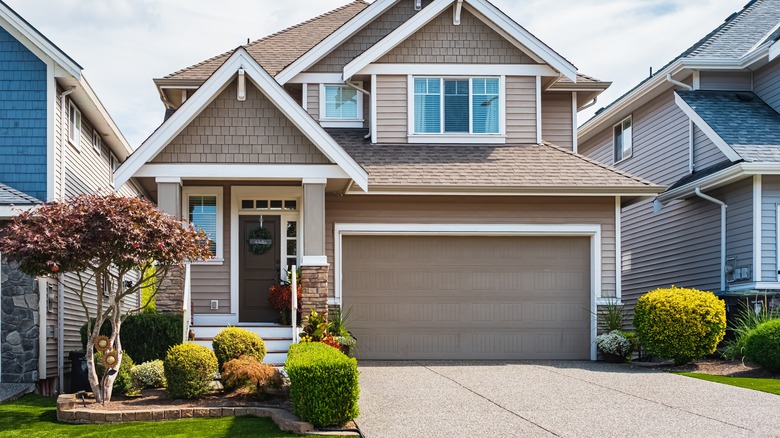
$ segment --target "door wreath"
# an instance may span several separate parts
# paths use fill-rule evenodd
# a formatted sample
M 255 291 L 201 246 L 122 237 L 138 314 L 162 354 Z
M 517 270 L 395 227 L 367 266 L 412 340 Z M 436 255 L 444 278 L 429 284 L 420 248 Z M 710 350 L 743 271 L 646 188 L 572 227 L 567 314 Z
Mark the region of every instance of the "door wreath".
M 256 255 L 261 255 L 266 253 L 271 248 L 273 243 L 271 232 L 261 226 L 256 229 L 251 231 L 249 234 L 249 250 Z

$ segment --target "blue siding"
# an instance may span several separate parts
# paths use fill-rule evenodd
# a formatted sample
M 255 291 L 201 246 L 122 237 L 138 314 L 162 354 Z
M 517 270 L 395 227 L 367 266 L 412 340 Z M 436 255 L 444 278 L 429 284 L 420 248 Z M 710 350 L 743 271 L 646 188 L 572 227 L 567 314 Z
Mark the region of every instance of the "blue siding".
M 47 118 L 46 65 L 5 30 L 0 27 L 0 181 L 16 189 L 42 200 L 46 200 L 47 176 Z

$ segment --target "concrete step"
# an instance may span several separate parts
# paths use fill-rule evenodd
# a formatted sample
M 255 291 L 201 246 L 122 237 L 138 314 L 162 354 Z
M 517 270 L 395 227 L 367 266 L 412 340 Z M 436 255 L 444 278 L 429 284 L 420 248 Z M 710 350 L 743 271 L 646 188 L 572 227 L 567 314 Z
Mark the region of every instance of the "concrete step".
M 263 338 L 267 351 L 287 351 L 292 342 L 292 338 Z M 200 344 L 211 348 L 213 338 L 205 337 L 196 337 L 195 341 Z

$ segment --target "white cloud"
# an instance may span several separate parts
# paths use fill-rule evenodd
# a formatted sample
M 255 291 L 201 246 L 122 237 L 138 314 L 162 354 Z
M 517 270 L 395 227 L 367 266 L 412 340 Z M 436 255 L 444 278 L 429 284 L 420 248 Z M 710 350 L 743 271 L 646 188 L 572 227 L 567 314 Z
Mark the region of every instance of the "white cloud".
M 349 0 L 298 0 L 286 2 L 266 0 L 75 0 L 4 0 L 14 9 L 84 67 L 86 76 L 130 142 L 136 147 L 160 124 L 164 109 L 151 80 L 237 47 L 249 38 L 253 40 L 342 5 Z M 658 69 L 720 24 L 729 15 L 740 8 L 745 0 L 593 0 L 587 2 L 580 0 L 493 0 L 495 5 L 576 65 L 582 73 L 613 82 L 613 86 L 599 98 L 599 104 L 579 117 L 582 122 L 594 111 L 622 94 L 648 75 L 650 66 Z

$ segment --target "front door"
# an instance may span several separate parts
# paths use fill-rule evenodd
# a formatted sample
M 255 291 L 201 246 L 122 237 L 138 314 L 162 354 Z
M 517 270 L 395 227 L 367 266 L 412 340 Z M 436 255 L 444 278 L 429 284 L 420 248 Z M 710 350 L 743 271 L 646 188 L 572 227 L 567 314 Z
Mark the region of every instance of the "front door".
M 281 252 L 280 228 L 281 216 L 239 216 L 240 241 L 239 272 L 239 322 L 277 322 L 279 318 L 279 312 L 270 306 L 269 299 L 269 288 L 279 282 Z M 258 232 L 262 225 L 267 232 Z

